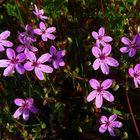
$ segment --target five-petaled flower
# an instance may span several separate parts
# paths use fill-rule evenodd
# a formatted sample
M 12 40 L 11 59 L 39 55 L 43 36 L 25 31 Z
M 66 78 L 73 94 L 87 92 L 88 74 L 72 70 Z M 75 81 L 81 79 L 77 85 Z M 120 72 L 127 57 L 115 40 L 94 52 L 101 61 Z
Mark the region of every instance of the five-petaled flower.
M 22 44 L 22 45 L 17 46 L 16 51 L 19 53 L 24 51 L 25 55 L 29 52 L 32 51 L 30 52 L 35 52 L 39 50 L 35 47 L 31 45 L 31 40 L 28 38 L 24 38 Z
M 5 51 L 4 45 L 6 47 L 12 47 L 13 45 L 13 43 L 11 42 L 6 40 L 10 35 L 10 31 L 7 30 L 3 32 L 0 34 L 0 52 Z
M 113 40 L 112 39 L 110 36 L 106 36 L 105 33 L 105 28 L 103 27 L 101 27 L 98 32 L 98 33 L 94 31 L 92 33 L 93 38 L 96 39 L 96 46 L 99 47 L 100 45 L 100 44 L 104 46 Z
M 129 57 L 133 57 L 136 53 L 137 50 L 140 49 L 140 35 L 138 34 L 136 35 L 135 35 L 132 41 L 128 38 L 127 37 L 123 37 L 121 38 L 121 42 L 126 46 L 121 48 L 120 47 L 120 51 L 123 53 L 128 53 L 129 52 L 128 56 L 129 54 Z
M 128 71 L 128 72 L 131 78 L 132 77 L 134 81 L 134 83 L 136 88 L 138 88 L 138 84 L 140 84 L 140 64 L 136 64 L 134 68 L 133 70 L 133 68 L 129 68 Z
M 112 49 L 110 45 L 105 45 L 107 46 L 104 46 L 102 50 L 98 47 L 96 47 L 96 46 L 92 48 L 92 52 L 93 54 L 97 59 L 94 61 L 92 66 L 94 70 L 100 69 L 98 68 L 100 67 L 102 72 L 104 73 L 102 74 L 109 74 L 109 66 L 116 67 L 120 66 L 119 65 L 118 61 L 111 57 L 109 57 L 110 52 L 111 54 L 111 49 Z
M 115 131 L 114 133 L 115 128 L 121 128 L 123 126 L 121 122 L 120 121 L 116 121 L 117 116 L 118 115 L 114 114 L 110 116 L 109 119 L 105 116 L 101 116 L 100 120 L 102 124 L 101 125 L 99 128 L 99 132 L 102 133 L 104 133 L 108 128 L 108 132 L 109 132 L 111 136 L 116 136 Z
M 26 56 L 29 61 L 28 61 L 24 64 L 24 68 L 28 71 L 30 71 L 34 70 L 36 75 L 37 76 L 39 80 L 43 80 L 44 78 L 44 74 L 42 73 L 51 73 L 53 72 L 53 68 L 47 65 L 43 64 L 44 63 L 48 61 L 50 59 L 51 55 L 48 53 L 46 53 L 40 56 L 38 60 L 37 59 L 34 53 L 32 52 L 28 52 Z
M 7 76 L 14 72 L 14 69 L 16 69 L 16 71 L 20 74 L 24 74 L 25 70 L 22 64 L 21 64 L 26 58 L 25 54 L 23 53 L 21 53 L 16 56 L 15 51 L 13 49 L 9 48 L 6 50 L 6 54 L 8 58 L 9 59 L 4 59 L 0 60 L 0 67 L 8 67 L 4 70 L 3 75 L 6 76 Z
M 45 22 L 40 22 L 39 24 L 39 28 L 34 29 L 34 33 L 38 35 L 41 35 L 42 40 L 46 42 L 47 41 L 49 40 L 47 39 L 54 40 L 55 38 L 55 37 L 52 33 L 56 31 L 56 28 L 55 27 L 51 27 L 47 28 L 46 27 L 44 23 Z
M 113 80 L 109 79 L 104 80 L 100 85 L 99 81 L 98 81 L 95 79 L 91 79 L 89 82 L 91 87 L 94 89 L 92 92 L 91 91 L 87 97 L 87 101 L 90 102 L 95 98 L 95 104 L 97 108 L 101 108 L 101 107 L 103 103 L 103 99 L 104 97 L 107 101 L 112 102 L 114 101 L 114 96 L 108 91 L 106 90 L 112 85 L 112 81 Z
M 39 10 L 38 9 L 36 5 L 35 3 L 34 8 L 35 6 L 35 11 L 32 12 L 40 19 L 43 20 L 47 20 L 49 18 L 47 16 L 43 16 L 44 14 L 44 10 L 43 9 Z
M 33 98 L 29 98 L 25 100 L 18 98 L 17 97 L 14 101 L 14 103 L 18 106 L 20 107 L 15 111 L 15 113 L 13 115 L 14 118 L 18 118 L 21 114 L 23 114 L 23 118 L 26 122 L 29 118 L 29 114 L 30 112 L 35 113 L 37 113 L 37 108 L 33 106 L 34 100 Z
M 61 66 L 64 66 L 65 64 L 65 63 L 62 59 L 63 56 L 65 56 L 65 50 L 61 50 L 57 51 L 55 47 L 56 46 L 51 46 L 50 49 L 50 54 L 52 55 L 50 59 L 49 58 L 50 63 L 51 61 L 55 69 L 58 69 L 60 65 Z
M 25 28 L 25 32 L 20 33 L 18 36 L 18 40 L 22 43 L 23 43 L 25 38 L 29 39 L 30 41 L 35 42 L 36 40 L 34 32 L 32 28 L 28 23 Z

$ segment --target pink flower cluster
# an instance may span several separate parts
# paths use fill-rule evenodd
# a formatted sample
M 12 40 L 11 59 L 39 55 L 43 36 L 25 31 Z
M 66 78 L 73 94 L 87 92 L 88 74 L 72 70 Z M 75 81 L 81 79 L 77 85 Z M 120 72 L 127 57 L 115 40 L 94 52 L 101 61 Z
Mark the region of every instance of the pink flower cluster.
M 96 60 L 94 61 L 92 66 L 94 70 L 98 70 L 100 68 L 103 74 L 104 74 L 108 75 L 110 71 L 109 68 L 109 66 L 116 67 L 120 66 L 119 65 L 118 61 L 110 56 L 110 55 L 112 48 L 110 44 L 109 44 L 112 40 L 112 38 L 111 37 L 106 35 L 105 32 L 105 28 L 101 27 L 98 32 L 98 33 L 94 31 L 92 33 L 93 38 L 96 40 L 96 45 L 92 47 L 92 54 L 95 56 Z M 91 79 L 89 82 L 90 85 L 93 89 L 93 91 L 89 93 L 89 94 L 87 97 L 87 101 L 90 102 L 94 100 L 95 98 L 95 104 L 97 108 L 101 108 L 103 104 L 103 99 L 107 100 L 109 102 L 113 102 L 114 100 L 114 96 L 107 90 L 112 86 L 113 80 L 111 79 L 107 79 L 102 82 L 99 81 L 95 79 Z M 122 127 L 122 123 L 114 120 L 117 118 L 117 115 L 113 114 L 115 115 L 110 116 L 108 120 L 105 116 L 101 116 L 101 123 L 102 123 L 99 129 L 99 132 L 103 133 L 108 129 L 109 132 L 111 136 L 115 136 L 114 128 L 118 128 Z

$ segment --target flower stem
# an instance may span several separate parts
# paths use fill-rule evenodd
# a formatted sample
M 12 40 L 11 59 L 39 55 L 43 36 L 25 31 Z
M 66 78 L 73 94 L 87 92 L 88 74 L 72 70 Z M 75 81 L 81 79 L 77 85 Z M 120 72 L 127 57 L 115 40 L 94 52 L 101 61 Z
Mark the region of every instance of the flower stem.
M 104 1 L 100 0 L 100 3 L 102 11 L 102 15 L 104 18 L 104 9 L 103 2 Z

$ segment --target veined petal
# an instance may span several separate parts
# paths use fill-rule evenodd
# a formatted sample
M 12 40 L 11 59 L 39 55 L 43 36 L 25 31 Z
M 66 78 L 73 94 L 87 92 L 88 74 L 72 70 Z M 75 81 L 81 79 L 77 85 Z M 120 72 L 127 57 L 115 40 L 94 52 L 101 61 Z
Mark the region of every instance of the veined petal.
M 22 62 L 26 59 L 26 55 L 23 53 L 21 53 L 17 55 L 16 59 L 18 59 L 18 62 Z
M 53 72 L 53 68 L 47 65 L 40 64 L 39 66 L 41 71 L 42 71 L 46 73 L 52 73 Z
M 10 75 L 14 70 L 14 65 L 10 65 L 4 70 L 3 75 L 6 76 Z
M 40 29 L 42 30 L 46 30 L 46 26 L 45 26 L 44 22 L 40 22 L 39 25 Z
M 57 52 L 57 56 L 60 58 L 63 58 L 61 57 L 65 56 L 65 50 L 61 50 Z
M 37 28 L 33 30 L 34 33 L 38 35 L 42 35 L 42 31 L 38 28 Z
M 23 114 L 23 118 L 26 122 L 29 118 L 29 110 L 28 109 L 24 109 Z
M 32 105 L 34 103 L 34 99 L 33 98 L 29 98 L 24 101 L 30 105 Z
M 0 34 L 0 40 L 6 39 L 6 38 L 10 36 L 10 31 L 7 30 L 3 32 Z
M 25 48 L 24 49 L 24 45 L 21 45 L 17 46 L 16 50 L 18 53 L 22 52 Z
M 108 125 L 108 130 L 111 136 L 116 136 L 116 134 L 114 132 L 114 128 L 109 126 Z
M 29 107 L 29 110 L 33 113 L 37 113 L 38 112 L 37 108 L 32 105 L 32 106 Z
M 93 31 L 92 34 L 93 38 L 98 39 L 98 35 L 99 36 L 97 32 Z
M 121 49 L 120 47 L 120 52 L 125 53 L 129 52 L 130 48 L 128 47 L 122 47 Z
M 108 75 L 109 73 L 109 68 L 107 64 L 102 62 L 100 66 L 101 66 L 101 70 L 103 73 L 104 74 Z
M 32 62 L 36 62 L 36 57 L 34 53 L 33 52 L 29 52 L 26 54 L 26 58 L 30 60 Z
M 50 49 L 50 53 L 51 55 L 56 54 L 57 50 L 56 50 L 55 46 L 51 46 Z
M 136 53 L 136 49 L 135 48 L 131 48 L 129 51 L 129 57 L 133 57 Z
M 29 49 L 33 52 L 39 51 L 38 50 L 36 47 L 32 46 L 30 46 Z
M 95 70 L 99 69 L 100 65 L 100 59 L 96 59 L 93 63 L 92 68 L 93 66 L 94 71 Z
M 40 68 L 35 68 L 35 73 L 37 77 L 39 80 L 43 80 L 44 78 L 43 72 L 42 72 Z
M 111 124 L 112 126 L 118 128 L 120 128 L 124 125 L 119 121 L 113 121 Z
M 108 36 L 103 36 L 102 38 L 104 42 L 108 42 L 107 43 L 112 41 L 112 37 Z
M 32 71 L 34 68 L 33 63 L 28 61 L 28 62 L 24 64 L 24 66 L 25 70 L 30 71 Z
M 133 81 L 134 80 L 135 87 L 138 88 L 138 83 L 137 78 L 134 77 Z
M 6 50 L 6 54 L 9 59 L 15 58 L 16 57 L 15 52 L 13 49 L 9 48 Z
M 112 48 L 111 49 L 111 45 L 105 45 L 103 48 L 102 53 L 106 55 L 104 56 L 108 56 L 111 52 Z
M 47 38 L 51 39 L 49 40 L 54 40 L 55 38 L 56 37 L 52 34 L 48 33 L 46 34 L 47 36 Z
M 8 47 L 12 47 L 13 45 L 13 43 L 11 41 L 3 40 L 1 42 L 2 45 Z
M 19 63 L 15 65 L 16 70 L 20 75 L 21 73 L 21 75 L 25 73 L 25 71 L 24 66 Z
M 38 9 L 36 5 L 37 4 L 34 4 L 35 12 L 37 12 L 38 14 Z
M 131 41 L 126 37 L 122 37 L 121 40 L 122 43 L 128 46 L 131 45 Z
M 17 109 L 13 115 L 14 118 L 18 118 L 23 112 L 23 109 L 21 107 Z
M 0 52 L 6 51 L 5 50 L 5 49 L 1 44 L 0 42 Z
M 135 73 L 133 69 L 134 68 L 130 68 L 129 67 L 128 72 L 131 77 L 134 77 L 134 73 Z
M 99 36 L 104 36 L 105 32 L 105 28 L 103 27 L 101 27 L 98 32 Z
M 136 73 L 140 73 L 140 64 L 136 64 L 134 68 L 134 70 Z
M 109 117 L 109 122 L 112 122 L 116 120 L 117 116 L 118 115 L 114 114 Z
M 97 108 L 101 108 L 103 102 L 103 98 L 102 95 L 98 94 L 100 95 L 96 95 L 95 104 Z
M 41 38 L 42 38 L 43 41 L 47 42 L 48 40 L 47 35 L 46 34 L 42 34 Z
M 0 61 L 0 67 L 8 67 L 9 63 L 10 63 L 9 60 L 3 60 L 5 59 L 1 60 Z
M 111 87 L 112 83 L 112 80 L 111 79 L 107 79 L 103 81 L 101 85 L 102 88 L 103 86 L 103 89 L 109 89 L 107 88 Z
M 48 61 L 51 57 L 52 56 L 48 53 L 44 53 L 46 54 L 41 55 L 37 61 L 37 62 L 44 63 Z
M 106 116 L 102 116 L 101 115 L 100 120 L 102 123 L 107 123 L 108 120 Z
M 14 103 L 18 106 L 23 106 L 23 105 L 25 102 L 23 99 L 17 98 L 14 100 Z
M 56 31 L 56 28 L 54 27 L 50 27 L 46 29 L 47 34 L 48 33 L 51 33 Z
M 111 66 L 114 67 L 118 67 L 119 65 L 118 61 L 111 57 L 107 57 L 106 59 L 106 63 Z
M 100 56 L 101 52 L 101 50 L 97 47 L 92 47 L 92 54 L 97 58 Z
M 102 124 L 99 128 L 99 132 L 102 133 L 104 133 L 107 129 L 107 125 L 106 124 Z
M 59 61 L 55 60 L 52 62 L 55 69 L 58 69 L 59 67 Z
M 95 79 L 91 79 L 89 82 L 90 86 L 94 89 L 98 89 L 100 87 L 100 83 Z
M 114 96 L 108 91 L 104 91 L 103 94 L 103 99 L 104 97 L 107 101 L 112 102 L 114 101 Z
M 95 90 L 91 92 L 90 92 L 88 96 L 87 97 L 87 101 L 90 102 L 93 100 L 94 100 L 94 99 L 96 96 L 97 91 Z

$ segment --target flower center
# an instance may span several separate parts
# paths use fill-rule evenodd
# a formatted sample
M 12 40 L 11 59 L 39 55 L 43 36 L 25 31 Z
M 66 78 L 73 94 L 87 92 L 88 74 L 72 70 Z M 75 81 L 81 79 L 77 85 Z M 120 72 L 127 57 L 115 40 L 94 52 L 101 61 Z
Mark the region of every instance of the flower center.
M 17 64 L 19 59 L 13 58 L 12 57 L 11 63 L 13 64 Z
M 103 60 L 106 58 L 105 54 L 100 54 L 100 59 Z
M 101 40 L 102 40 L 102 36 L 98 36 L 98 39 Z
M 22 107 L 22 108 L 26 109 L 30 106 L 29 105 L 27 102 L 23 104 Z
M 44 29 L 41 30 L 43 35 L 44 34 L 46 33 L 46 30 Z
M 33 62 L 32 66 L 37 67 L 39 66 L 39 63 L 37 62 Z
M 56 60 L 57 59 L 57 55 L 55 53 L 52 57 L 52 60 Z
M 103 91 L 103 89 L 100 85 L 100 87 L 98 87 L 97 92 L 99 92 L 99 93 Z

